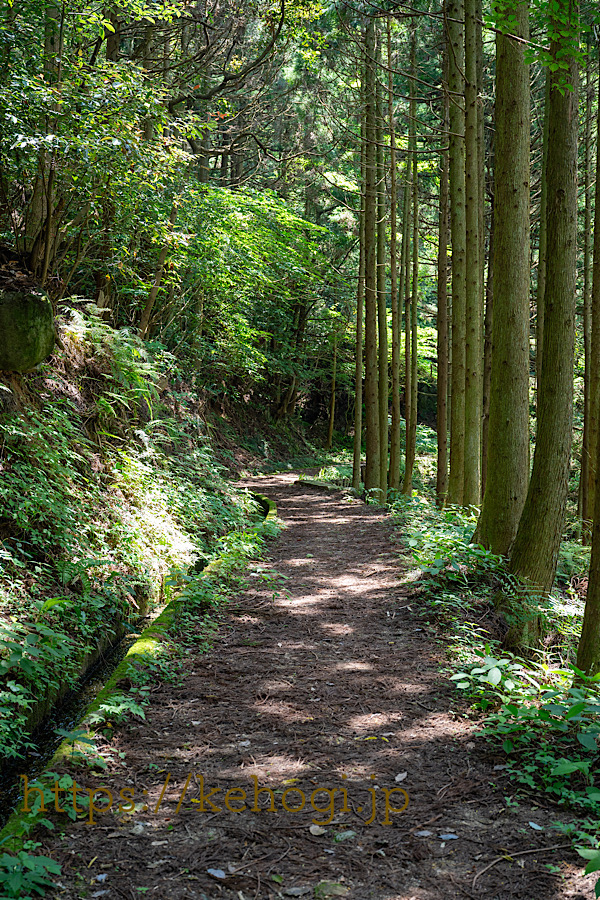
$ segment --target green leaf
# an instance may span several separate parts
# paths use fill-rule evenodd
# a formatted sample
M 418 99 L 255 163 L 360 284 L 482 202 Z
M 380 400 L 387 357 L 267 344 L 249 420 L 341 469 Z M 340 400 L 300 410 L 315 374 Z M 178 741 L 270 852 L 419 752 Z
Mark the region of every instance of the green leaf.
M 500 669 L 496 665 L 490 669 L 487 676 L 487 680 L 493 685 L 495 686 L 499 684 L 502 678 L 502 674 Z
M 596 734 L 588 732 L 581 732 L 577 734 L 577 738 L 580 743 L 589 750 L 593 751 L 597 751 L 598 748 L 596 740 Z
M 590 874 L 594 872 L 600 871 L 600 852 L 598 852 L 594 858 L 590 859 L 590 861 L 587 865 L 585 869 L 585 874 Z
M 573 705 L 568 711 L 566 715 L 567 720 L 574 717 L 578 715 L 586 708 L 587 702 L 584 700 Z
M 551 775 L 557 775 L 570 774 L 576 771 L 581 771 L 581 765 L 574 762 L 570 762 L 565 760 L 554 767 L 551 771 Z

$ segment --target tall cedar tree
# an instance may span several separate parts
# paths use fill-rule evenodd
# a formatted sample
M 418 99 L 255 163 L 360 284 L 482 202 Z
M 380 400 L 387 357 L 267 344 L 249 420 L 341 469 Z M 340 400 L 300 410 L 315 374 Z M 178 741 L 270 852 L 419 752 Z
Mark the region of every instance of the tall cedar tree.
M 376 152 L 377 166 L 377 309 L 378 313 L 379 367 L 378 396 L 380 440 L 380 471 L 378 500 L 382 503 L 386 503 L 388 480 L 388 426 L 389 404 L 388 347 L 388 335 L 385 258 L 386 246 L 386 205 L 384 147 L 384 126 L 381 82 L 377 76 L 376 82 L 377 108 L 377 126 L 376 130 L 377 144 Z M 378 28 L 377 35 L 377 67 L 381 69 L 382 55 L 382 35 Z
M 584 191 L 583 254 L 583 324 L 585 369 L 584 376 L 584 419 L 582 443 L 579 500 L 579 510 L 582 527 L 582 543 L 589 544 L 590 528 L 589 491 L 589 426 L 590 398 L 589 394 L 591 350 L 591 226 L 592 202 L 591 184 L 592 180 L 592 121 L 593 93 L 590 78 L 592 56 L 589 52 L 586 61 L 586 107 L 584 133 L 584 172 L 583 187 Z
M 449 233 L 449 201 L 448 150 L 444 148 L 441 154 L 439 232 L 437 270 L 437 470 L 436 493 L 438 505 L 444 506 L 448 490 L 448 385 L 449 363 L 448 304 L 448 255 Z M 448 47 L 445 39 L 443 61 L 443 80 L 444 84 L 443 101 L 443 130 L 445 136 L 449 131 L 448 60 Z
M 374 18 L 369 18 L 366 26 L 365 47 L 365 165 L 366 169 L 365 192 L 365 381 L 364 385 L 366 440 L 366 456 L 365 487 L 366 491 L 377 491 L 380 486 L 380 441 L 378 395 L 377 322 L 377 268 L 376 245 L 377 192 L 376 177 L 377 173 L 376 146 L 376 35 Z
M 587 500 L 589 513 L 595 515 L 596 493 L 598 482 L 597 456 L 600 443 L 599 439 L 600 425 L 600 154 L 597 150 L 595 207 L 591 310 L 590 360 L 588 389 L 589 399 L 588 451 L 589 455 Z M 600 141 L 600 114 L 598 120 L 598 138 Z M 600 80 L 599 82 L 599 103 L 600 101 Z
M 594 675 L 600 671 L 600 480 L 598 476 L 600 469 L 600 442 L 598 438 L 598 421 L 600 410 L 600 179 L 600 154 L 597 154 L 594 243 L 592 292 L 589 401 L 590 408 L 589 449 L 590 455 L 588 472 L 589 488 L 589 501 L 595 504 L 590 509 L 593 513 L 592 548 L 585 611 L 577 658 L 577 666 L 587 674 Z M 600 138 L 600 115 L 598 121 L 598 135 Z
M 356 327 L 355 362 L 355 401 L 354 424 L 353 479 L 353 488 L 358 491 L 361 483 L 362 425 L 363 385 L 363 330 L 364 308 L 365 272 L 365 176 L 366 169 L 365 158 L 365 118 L 361 111 L 361 179 L 359 229 L 359 270 L 357 292 Z M 361 98 L 364 103 L 364 92 L 361 87 Z
M 446 26 L 449 49 L 450 132 L 449 141 L 449 166 L 450 188 L 452 267 L 451 384 L 450 423 L 450 463 L 448 499 L 451 504 L 462 505 L 464 493 L 465 438 L 466 292 L 466 246 L 465 193 L 465 116 L 463 96 L 464 92 L 464 42 L 463 38 L 464 0 L 447 0 L 446 13 Z
M 393 96 L 392 47 L 391 21 L 388 17 L 387 26 L 388 101 L 388 111 L 390 134 L 390 270 L 392 345 L 392 402 L 389 486 L 396 491 L 399 487 L 401 439 L 400 421 L 401 417 L 400 398 L 400 314 L 398 288 L 397 230 L 397 205 L 398 201 L 397 182 L 397 162 L 395 124 Z
M 511 23 L 511 32 L 523 41 L 515 41 L 511 35 L 498 33 L 496 39 L 496 97 L 495 120 L 496 141 L 495 164 L 493 322 L 489 429 L 486 488 L 475 539 L 496 554 L 506 555 L 513 544 L 526 497 L 529 473 L 529 342 L 530 230 L 529 182 L 530 160 L 530 98 L 529 67 L 525 59 L 526 42 L 529 36 L 529 1 L 521 0 L 516 7 L 516 23 Z
M 418 218 L 418 174 L 416 128 L 416 93 L 415 89 L 416 69 L 416 27 L 413 26 L 411 34 L 411 71 L 409 117 L 409 150 L 412 167 L 412 278 L 410 297 L 410 311 L 407 305 L 406 329 L 408 332 L 410 315 L 410 377 L 407 381 L 410 385 L 410 405 L 407 410 L 405 469 L 402 490 L 403 494 L 412 495 L 412 479 L 416 453 L 417 410 L 418 398 L 418 245 L 419 241 Z M 407 284 L 408 282 L 408 257 L 407 259 Z
M 571 0 L 556 0 L 552 28 L 550 51 L 556 69 L 550 73 L 547 176 L 547 258 L 541 379 L 539 387 L 537 437 L 531 479 L 510 562 L 511 571 L 531 585 L 535 594 L 548 592 L 553 584 L 565 514 L 572 434 L 573 373 L 577 260 L 577 150 L 578 128 L 578 61 L 569 49 L 578 32 L 579 6 Z M 525 609 L 515 636 L 518 643 L 531 646 L 539 640 L 539 618 L 528 619 Z
M 481 498 L 480 471 L 482 396 L 482 355 L 481 351 L 482 299 L 480 261 L 480 246 L 479 135 L 477 68 L 477 0 L 465 0 L 465 174 L 466 278 L 465 291 L 466 313 L 465 380 L 465 459 L 463 501 L 465 505 L 479 505 Z

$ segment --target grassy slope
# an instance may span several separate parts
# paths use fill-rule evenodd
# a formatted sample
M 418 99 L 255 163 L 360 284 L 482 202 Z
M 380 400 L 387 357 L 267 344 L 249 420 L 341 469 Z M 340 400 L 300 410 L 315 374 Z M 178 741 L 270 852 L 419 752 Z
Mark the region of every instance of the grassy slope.
M 151 355 L 130 332 L 115 332 L 93 315 L 71 312 L 60 325 L 60 350 L 36 372 L 1 383 L 0 442 L 0 509 L 0 757 L 11 757 L 21 750 L 28 737 L 27 722 L 36 699 L 48 689 L 67 686 L 76 680 L 82 658 L 97 647 L 100 640 L 170 596 L 167 575 L 200 560 L 200 565 L 218 550 L 224 533 L 242 528 L 256 512 L 252 498 L 227 482 L 217 464 L 198 398 L 187 390 L 170 355 L 162 353 Z

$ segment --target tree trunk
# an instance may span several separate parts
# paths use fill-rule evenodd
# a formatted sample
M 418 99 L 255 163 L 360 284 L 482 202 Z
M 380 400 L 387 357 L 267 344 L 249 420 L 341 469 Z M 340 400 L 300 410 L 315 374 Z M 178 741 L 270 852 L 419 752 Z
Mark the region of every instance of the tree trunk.
M 369 18 L 366 28 L 365 47 L 365 89 L 366 141 L 365 222 L 365 376 L 364 391 L 365 401 L 366 447 L 365 491 L 378 491 L 380 484 L 380 444 L 378 394 L 377 322 L 377 274 L 376 241 L 377 192 L 376 179 L 376 114 L 375 23 L 373 18 Z
M 403 221 L 402 260 L 400 284 L 400 306 L 404 311 L 404 407 L 405 429 L 405 470 L 406 468 L 406 447 L 409 430 L 411 402 L 412 398 L 411 379 L 411 309 L 410 286 L 410 190 L 411 176 L 410 171 L 411 159 L 408 155 L 406 165 L 403 204 Z
M 600 484 L 595 491 L 595 505 L 593 521 L 593 528 L 592 547 L 588 581 L 588 587 L 581 635 L 578 648 L 577 659 L 577 667 L 590 676 L 596 675 L 600 670 Z M 596 472 L 600 471 L 600 459 L 596 456 L 594 468 Z
M 450 465 L 448 499 L 451 504 L 462 505 L 464 496 L 465 448 L 465 377 L 466 355 L 466 246 L 465 193 L 465 115 L 463 98 L 464 86 L 464 43 L 463 38 L 464 0 L 447 0 L 447 19 L 446 24 L 449 47 L 450 130 L 449 149 L 449 161 L 452 261 L 452 346 L 450 428 Z
M 390 262 L 391 282 L 390 286 L 391 302 L 392 358 L 392 415 L 389 472 L 389 487 L 398 491 L 400 480 L 401 429 L 400 390 L 400 314 L 398 288 L 397 251 L 397 205 L 398 201 L 397 188 L 396 141 L 393 96 L 393 83 L 391 37 L 391 19 L 388 17 L 387 28 L 388 99 L 388 110 L 390 137 Z
M 477 132 L 479 215 L 479 278 L 481 305 L 480 321 L 481 325 L 480 337 L 481 363 L 483 367 L 480 380 L 481 400 L 481 486 L 479 502 L 482 503 L 484 487 L 483 461 L 484 451 L 484 436 L 483 432 L 485 421 L 484 396 L 485 376 L 485 304 L 487 296 L 486 283 L 486 151 L 484 106 L 485 102 L 483 32 L 483 0 L 476 0 L 476 26 L 477 80 Z
M 441 154 L 439 232 L 437 271 L 437 412 L 436 416 L 437 438 L 437 469 L 436 494 L 438 506 L 443 507 L 446 501 L 448 488 L 448 385 L 449 363 L 448 307 L 448 247 L 449 239 L 448 152 L 444 149 Z M 448 78 L 448 48 L 445 40 L 443 65 L 444 77 L 443 141 L 449 131 L 449 100 L 447 88 Z
M 384 135 L 383 110 L 379 78 L 376 78 L 377 110 L 377 148 L 376 152 L 377 162 L 377 297 L 378 319 L 379 356 L 378 405 L 379 410 L 380 454 L 379 501 L 384 504 L 387 499 L 388 475 L 388 447 L 389 387 L 388 362 L 388 333 L 385 267 L 386 241 L 386 211 L 384 154 L 383 139 Z M 379 65 L 382 56 L 381 51 L 382 37 L 378 30 L 377 39 L 377 60 Z
M 572 428 L 573 369 L 577 260 L 577 194 L 578 62 L 570 55 L 566 60 L 570 68 L 551 71 L 547 174 L 547 259 L 541 379 L 538 396 L 538 415 L 537 436 L 531 480 L 510 563 L 511 572 L 529 583 L 537 593 L 547 593 L 553 584 L 563 526 L 568 486 Z M 578 6 L 571 0 L 557 0 L 557 13 L 568 25 L 553 21 L 552 32 L 578 31 Z M 520 643 L 531 646 L 539 636 L 539 621 L 521 621 L 517 637 Z M 565 58 L 565 51 L 556 40 L 552 40 L 550 50 L 553 59 Z
M 588 56 L 586 67 L 586 99 L 584 193 L 585 206 L 584 219 L 584 254 L 583 321 L 585 364 L 584 385 L 584 419 L 580 481 L 580 509 L 582 525 L 582 543 L 588 544 L 591 538 L 593 511 L 590 504 L 590 429 L 592 414 L 591 386 L 598 390 L 598 374 L 593 374 L 592 359 L 593 328 L 597 329 L 600 324 L 597 318 L 593 322 L 592 309 L 592 297 L 591 210 L 591 143 L 591 128 L 593 97 L 590 81 L 590 56 Z M 597 425 L 594 444 L 597 444 Z M 600 225 L 600 220 L 596 219 L 596 226 Z M 595 339 L 597 346 L 598 340 L 597 335 Z M 592 496 L 596 495 L 593 489 Z
M 465 163 L 466 281 L 466 336 L 465 369 L 465 464 L 463 503 L 469 506 L 478 506 L 481 499 L 481 477 L 480 468 L 481 446 L 482 386 L 481 324 L 482 320 L 482 296 L 480 278 L 480 253 L 479 128 L 477 93 L 477 53 L 476 0 L 465 0 Z
M 328 431 L 325 447 L 326 452 L 330 450 L 332 445 L 333 437 L 335 414 L 336 385 L 337 365 L 337 336 L 336 338 L 333 350 L 331 390 L 329 410 Z
M 493 289 L 493 322 L 489 433 L 486 488 L 475 540 L 497 554 L 506 555 L 514 542 L 527 493 L 529 470 L 529 301 L 530 279 L 530 204 L 529 181 L 530 143 L 530 101 L 529 66 L 525 60 L 525 43 L 529 36 L 529 0 L 520 0 L 516 8 L 516 24 L 511 24 L 511 32 L 522 38 L 524 43 L 515 41 L 507 34 L 498 34 L 496 40 L 496 116 Z
M 599 438 L 600 430 L 600 160 L 599 143 L 597 146 L 595 207 L 591 309 L 590 371 L 589 384 L 589 415 L 588 438 L 589 457 L 588 482 L 588 509 L 595 514 L 596 504 L 595 498 L 598 479 L 596 463 L 600 442 Z M 600 142 L 600 116 L 598 116 L 598 139 Z M 599 83 L 599 101 L 600 99 L 600 81 Z
M 168 240 L 166 240 L 160 252 L 157 267 L 155 271 L 154 281 L 141 317 L 139 329 L 139 335 L 142 339 L 146 338 L 152 314 L 162 281 L 164 270 L 164 266 L 167 259 L 170 248 Z M 177 216 L 178 208 L 177 203 L 173 202 L 168 224 L 168 232 L 171 233 Z
M 366 172 L 365 157 L 365 125 L 364 108 L 361 112 L 361 187 L 359 225 L 359 270 L 357 292 L 355 362 L 355 400 L 354 423 L 353 478 L 353 489 L 359 492 L 361 481 L 362 427 L 363 386 L 363 331 L 365 276 L 365 176 Z M 361 96 L 364 106 L 364 92 L 361 88 Z
M 418 405 L 418 270 L 419 232 L 418 174 L 416 136 L 416 93 L 415 89 L 416 67 L 416 27 L 412 27 L 411 40 L 411 65 L 410 100 L 409 142 L 412 159 L 412 282 L 410 311 L 411 315 L 410 390 L 410 413 L 407 423 L 405 468 L 402 493 L 408 496 L 412 495 L 412 482 L 416 452 L 416 440 Z
M 546 286 L 547 248 L 547 179 L 548 129 L 548 121 L 550 106 L 550 72 L 546 69 L 546 74 L 542 158 L 539 235 L 538 244 L 538 264 L 536 298 L 536 391 L 539 386 L 541 379 L 544 319 L 544 302 Z
M 489 235 L 487 280 L 486 287 L 484 325 L 483 368 L 483 397 L 482 420 L 482 469 L 481 473 L 482 483 L 482 503 L 487 483 L 489 446 L 489 424 L 492 364 L 493 314 L 493 265 L 494 243 L 494 211 L 492 206 Z

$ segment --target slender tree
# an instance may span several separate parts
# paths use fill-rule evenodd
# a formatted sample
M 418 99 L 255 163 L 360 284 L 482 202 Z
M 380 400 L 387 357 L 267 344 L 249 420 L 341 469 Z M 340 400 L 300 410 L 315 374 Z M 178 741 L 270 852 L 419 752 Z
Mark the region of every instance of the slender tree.
M 411 357 L 411 305 L 410 282 L 410 250 L 411 242 L 410 238 L 411 216 L 411 159 L 409 154 L 406 161 L 403 201 L 403 227 L 402 250 L 402 261 L 400 283 L 400 295 L 403 299 L 404 319 L 404 406 L 405 428 L 405 470 L 406 468 L 406 437 L 409 431 L 412 398 Z
M 547 246 L 547 179 L 548 133 L 550 102 L 550 73 L 546 69 L 545 82 L 545 94 L 542 145 L 542 161 L 540 181 L 540 214 L 538 248 L 538 261 L 536 299 L 536 386 L 538 389 L 541 379 L 541 372 L 543 345 L 544 313 L 544 304 L 546 285 Z
M 337 372 L 337 366 L 338 346 L 339 336 L 335 334 L 333 348 L 331 385 L 327 436 L 325 446 L 325 450 L 330 450 L 332 446 L 335 420 L 336 396 Z
M 387 317 L 385 260 L 386 252 L 386 204 L 384 150 L 384 125 L 381 80 L 376 76 L 377 125 L 376 130 L 377 196 L 377 303 L 379 364 L 378 393 L 378 401 L 380 445 L 379 501 L 384 504 L 387 498 L 388 476 L 388 450 L 389 384 L 388 361 L 388 324 Z M 382 56 L 382 35 L 378 29 L 377 36 L 377 63 L 380 68 Z
M 492 203 L 488 250 L 489 258 L 488 262 L 485 301 L 483 351 L 483 395 L 482 418 L 482 458 L 481 463 L 482 501 L 487 483 L 489 447 L 489 426 L 491 383 L 492 361 L 493 311 L 493 268 L 494 246 L 494 212 Z
M 577 667 L 588 675 L 596 675 L 600 670 L 600 489 L 595 492 L 595 507 L 594 511 L 592 545 L 585 610 L 577 656 Z M 594 468 L 596 472 L 600 470 L 600 458 L 596 457 Z
M 584 372 L 584 417 L 580 477 L 579 508 L 582 526 L 582 543 L 589 543 L 590 533 L 589 484 L 589 432 L 590 398 L 591 326 L 591 295 L 592 291 L 591 266 L 591 190 L 592 172 L 591 145 L 593 93 L 590 81 L 591 56 L 589 52 L 586 59 L 586 70 L 585 92 L 586 106 L 584 128 L 584 170 L 583 177 L 584 200 L 583 247 L 583 326 L 585 367 Z
M 409 144 L 412 166 L 412 270 L 410 306 L 410 410 L 407 416 L 405 467 L 402 492 L 407 495 L 412 494 L 412 479 L 416 453 L 416 443 L 418 391 L 418 266 L 419 232 L 418 171 L 416 132 L 416 93 L 415 88 L 416 66 L 416 27 L 413 26 L 411 34 L 411 73 L 409 115 Z M 409 326 L 407 309 L 407 328 Z M 408 281 L 408 263 L 407 265 L 407 283 Z
M 465 194 L 465 161 L 464 58 L 463 24 L 464 20 L 464 0 L 446 0 L 446 32 L 448 37 L 450 118 L 449 156 L 452 286 L 451 367 L 450 442 L 450 463 L 448 499 L 451 504 L 462 505 L 464 496 L 465 448 L 465 383 L 466 347 L 466 245 Z
M 390 489 L 399 489 L 400 473 L 401 433 L 400 384 L 400 316 L 398 282 L 397 237 L 397 205 L 398 201 L 397 182 L 396 138 L 395 127 L 393 87 L 391 17 L 387 20 L 388 105 L 388 111 L 390 135 L 390 284 L 391 306 L 392 356 L 392 404 L 389 479 Z
M 376 109 L 376 38 L 375 21 L 372 17 L 367 20 L 365 39 L 365 224 L 365 380 L 364 384 L 366 440 L 365 490 L 378 491 L 380 487 L 380 439 L 378 393 L 377 322 L 377 264 L 376 231 L 377 208 Z
M 359 226 L 359 269 L 357 291 L 356 325 L 355 362 L 355 400 L 354 423 L 353 470 L 353 487 L 356 491 L 360 490 L 361 477 L 363 384 L 363 331 L 365 280 L 365 187 L 366 163 L 365 140 L 365 113 L 361 109 L 361 178 Z M 364 100 L 364 92 L 361 88 L 361 100 Z
M 178 203 L 174 200 L 167 225 L 167 238 L 161 248 L 152 286 L 147 299 L 142 315 L 139 328 L 139 334 L 141 338 L 147 337 L 153 311 L 163 278 L 165 263 L 166 263 L 170 248 L 168 237 L 172 231 L 178 214 Z
M 463 501 L 465 505 L 479 505 L 481 498 L 481 476 L 480 472 L 482 397 L 482 354 L 481 350 L 482 304 L 480 261 L 480 209 L 479 172 L 480 166 L 477 67 L 477 0 L 465 0 L 465 183 L 466 273 L 465 296 L 466 312 L 465 383 L 465 448 Z
M 441 152 L 439 232 L 437 270 L 437 413 L 436 417 L 437 431 L 437 468 L 436 495 L 438 505 L 444 506 L 448 490 L 448 386 L 449 364 L 448 303 L 448 264 L 449 218 L 448 152 L 445 145 Z M 449 130 L 448 63 L 447 41 L 444 41 L 443 70 L 444 74 L 443 111 L 443 140 L 445 144 Z
M 588 394 L 588 404 L 589 420 L 587 438 L 589 464 L 587 474 L 588 485 L 587 496 L 587 511 L 595 515 L 596 503 L 596 494 L 598 482 L 597 456 L 600 443 L 599 437 L 600 429 L 600 154 L 597 143 L 595 182 L 596 180 L 594 223 L 593 254 L 592 283 L 590 319 L 590 356 Z M 600 114 L 597 118 L 597 134 L 600 141 Z M 600 78 L 598 98 L 600 104 Z

